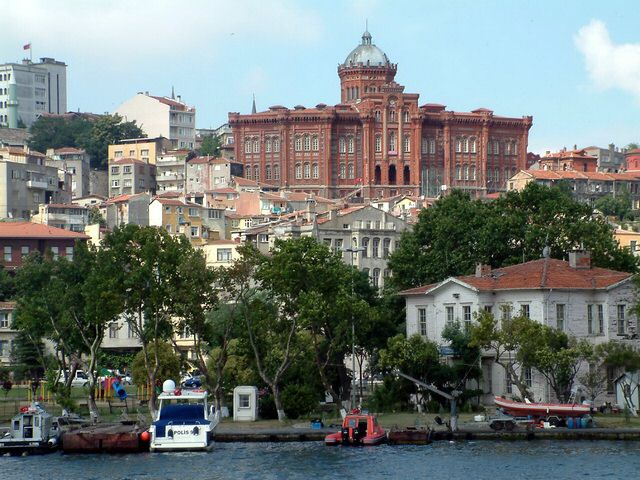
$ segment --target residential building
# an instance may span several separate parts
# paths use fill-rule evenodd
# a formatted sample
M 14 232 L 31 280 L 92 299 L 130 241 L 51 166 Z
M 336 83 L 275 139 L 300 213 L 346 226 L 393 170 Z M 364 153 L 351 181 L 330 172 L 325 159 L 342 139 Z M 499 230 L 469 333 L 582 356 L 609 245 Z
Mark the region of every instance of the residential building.
M 31 221 L 35 223 L 40 223 L 46 225 L 76 232 L 84 232 L 85 228 L 89 223 L 89 210 L 87 207 L 75 204 L 40 204 L 38 214 L 32 216 Z
M 156 169 L 156 179 L 157 191 L 159 194 L 170 191 L 185 193 L 185 184 L 186 176 L 185 172 L 187 163 L 186 159 L 189 152 L 188 150 L 173 150 L 159 155 L 157 158 Z
M 506 189 L 519 191 L 525 188 L 528 183 L 533 182 L 546 186 L 565 185 L 570 189 L 574 198 L 579 201 L 593 205 L 597 199 L 608 195 L 615 196 L 623 192 L 630 192 L 633 208 L 636 209 L 640 208 L 640 172 L 604 173 L 594 171 L 588 172 L 553 170 L 522 170 L 509 179 Z
M 406 336 L 418 334 L 445 347 L 449 346 L 441 334 L 446 325 L 457 322 L 467 329 L 475 323 L 477 312 L 486 311 L 499 318 L 509 318 L 516 315 L 524 315 L 549 327 L 563 331 L 572 337 L 586 340 L 595 345 L 611 340 L 629 341 L 637 345 L 637 321 L 634 311 L 636 296 L 632 274 L 591 266 L 589 253 L 584 251 L 571 251 L 568 261 L 545 258 L 494 270 L 485 265 L 478 265 L 475 275 L 447 278 L 441 282 L 410 289 L 400 293 L 406 299 Z M 495 362 L 495 352 L 483 352 L 481 363 L 483 374 L 482 387 L 485 402 L 491 403 L 493 395 L 518 395 L 504 369 Z M 532 401 L 555 401 L 552 392 L 542 375 L 534 369 L 528 377 L 533 395 Z
M 55 149 L 48 149 L 46 153 L 47 157 L 52 160 L 49 164 L 67 172 L 71 175 L 71 193 L 73 198 L 86 196 L 90 194 L 90 157 L 85 150 L 69 147 Z
M 640 172 L 640 149 L 633 149 L 625 152 L 625 167 L 627 171 L 632 172 Z
M 151 199 L 151 195 L 145 192 L 143 193 L 122 195 L 109 199 L 104 205 L 101 212 L 106 221 L 108 228 L 112 229 L 129 224 L 144 226 L 149 226 L 149 206 Z
M 165 228 L 167 232 L 173 235 L 181 234 L 186 236 L 194 245 L 199 245 L 207 243 L 209 235 L 208 229 L 203 228 L 203 214 L 205 210 L 201 205 L 184 201 L 180 199 L 166 198 L 157 196 L 153 199 L 149 206 L 149 225 Z
M 98 207 L 102 204 L 107 201 L 107 197 L 98 195 L 89 195 L 84 197 L 74 198 L 72 203 L 78 205 L 89 207 Z
M 23 149 L 28 146 L 28 141 L 31 136 L 28 129 L 22 128 L 0 128 L 0 148 L 8 147 L 12 147 L 16 148 Z
M 626 230 L 621 228 L 616 228 L 614 231 L 614 237 L 618 243 L 622 248 L 627 248 L 636 256 L 640 256 L 640 232 L 630 230 Z
M 117 108 L 115 113 L 119 114 L 128 121 L 135 121 L 149 137 L 163 136 L 169 139 L 174 149 L 195 149 L 196 108 L 183 103 L 180 96 L 164 97 L 150 95 L 146 92 L 140 92 L 132 98 L 126 101 Z
M 121 158 L 109 163 L 109 189 L 110 197 L 135 194 L 145 192 L 155 193 L 156 187 L 156 165 L 143 162 L 134 158 Z
M 241 245 L 239 242 L 228 240 L 213 240 L 207 244 L 199 247 L 205 254 L 207 266 L 212 267 L 227 267 L 231 265 L 233 261 L 237 260 L 241 257 L 236 248 Z
M 322 104 L 307 108 L 299 104 L 291 109 L 278 105 L 271 106 L 267 111 L 243 115 L 233 112 L 229 114 L 229 122 L 235 142 L 235 159 L 244 165 L 245 178 L 331 198 L 353 195 L 368 198 L 390 197 L 399 194 L 436 196 L 446 189 L 459 188 L 478 196 L 505 190 L 506 180 L 518 171 L 526 168 L 528 132 L 532 124 L 532 117 L 511 118 L 494 115 L 492 110 L 479 108 L 467 113 L 447 110 L 445 105 L 430 103 L 419 105 L 419 94 L 403 92 L 405 87 L 395 81 L 397 67 L 380 48 L 374 45 L 370 33 L 365 31 L 361 42 L 338 67 L 340 82 L 340 103 L 333 106 Z
M 13 319 L 14 311 L 16 306 L 15 302 L 0 302 L 0 365 L 5 367 L 11 365 L 11 352 L 15 338 L 16 338 L 18 331 L 13 328 Z
M 37 212 L 41 203 L 69 203 L 71 199 L 71 176 L 55 167 L 47 166 L 45 160 L 46 156 L 38 152 L 14 148 L 0 148 L 0 219 L 8 218 L 17 219 L 21 218 L 27 220 Z
M 72 258 L 76 241 L 86 241 L 89 237 L 83 233 L 75 232 L 41 224 L 21 221 L 0 222 L 0 252 L 3 256 L 0 262 L 0 266 L 10 269 L 19 268 L 22 264 L 22 259 L 30 253 L 36 251 L 45 254 L 50 254 L 55 259 L 59 257 Z
M 89 173 L 89 194 L 92 195 L 107 197 L 109 194 L 108 171 L 106 170 L 91 169 Z
M 186 193 L 202 193 L 206 191 L 220 188 L 224 188 L 230 185 L 232 176 L 242 176 L 242 164 L 237 163 L 224 158 L 219 158 L 204 156 L 193 158 L 187 162 L 186 169 Z
M 612 142 L 607 148 L 603 148 L 595 146 L 590 146 L 583 149 L 587 154 L 597 158 L 597 170 L 601 172 L 611 172 L 615 173 L 624 170 L 625 166 L 625 150 L 617 148 Z
M 43 57 L 38 64 L 26 59 L 19 63 L 7 63 L 0 65 L 0 127 L 17 128 L 21 122 L 29 128 L 41 114 L 48 113 L 61 114 L 67 111 L 66 63 L 51 58 Z
M 156 164 L 158 156 L 171 149 L 171 141 L 167 138 L 160 136 L 161 137 L 149 138 L 125 139 L 115 144 L 108 145 L 108 164 L 123 158 L 133 158 L 151 164 Z
M 229 124 L 225 123 L 218 128 L 196 129 L 196 149 L 200 149 L 202 142 L 206 137 L 211 136 L 219 137 L 220 145 L 220 153 L 221 157 L 230 160 L 235 160 L 235 150 L 233 132 Z
M 567 151 L 565 147 L 562 151 L 553 153 L 548 152 L 542 157 L 538 161 L 541 170 L 564 171 L 590 172 L 594 172 L 598 171 L 597 158 L 587 153 L 585 149 L 577 150 L 576 149 Z

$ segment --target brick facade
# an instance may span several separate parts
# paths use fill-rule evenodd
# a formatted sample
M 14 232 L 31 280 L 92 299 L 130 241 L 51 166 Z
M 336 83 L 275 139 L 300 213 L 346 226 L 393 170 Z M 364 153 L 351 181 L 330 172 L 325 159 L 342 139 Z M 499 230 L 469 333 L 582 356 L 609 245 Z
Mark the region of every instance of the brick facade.
M 528 132 L 532 124 L 532 117 L 512 118 L 495 116 L 492 111 L 484 108 L 464 113 L 447 111 L 445 105 L 433 104 L 419 105 L 419 94 L 404 93 L 404 87 L 394 81 L 398 65 L 390 63 L 385 54 L 371 43 L 371 37 L 366 31 L 360 44 L 337 69 L 341 84 L 341 103 L 333 106 L 318 104 L 314 108 L 271 106 L 268 111 L 247 115 L 231 112 L 228 118 L 235 137 L 235 159 L 244 165 L 244 177 L 290 189 L 332 198 L 341 197 L 351 194 L 368 198 L 386 197 L 398 194 L 437 196 L 444 184 L 448 188 L 462 188 L 478 196 L 505 189 L 507 179 L 517 171 L 526 168 Z

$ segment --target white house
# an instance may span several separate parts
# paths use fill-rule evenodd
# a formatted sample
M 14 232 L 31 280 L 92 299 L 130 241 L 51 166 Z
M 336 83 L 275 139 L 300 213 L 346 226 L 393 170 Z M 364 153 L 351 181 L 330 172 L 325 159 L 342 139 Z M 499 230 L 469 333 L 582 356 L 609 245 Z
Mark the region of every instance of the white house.
M 637 323 L 633 310 L 636 299 L 631 274 L 591 266 L 589 253 L 581 251 L 569 252 L 569 261 L 545 258 L 495 270 L 479 264 L 474 275 L 448 278 L 440 283 L 422 286 L 401 292 L 406 301 L 406 332 L 409 336 L 417 333 L 445 347 L 441 334 L 446 324 L 457 321 L 466 326 L 475 321 L 474 313 L 485 309 L 498 317 L 520 313 L 551 327 L 561 329 L 571 336 L 586 339 L 595 344 L 615 339 L 636 341 Z M 515 394 L 502 366 L 494 364 L 494 358 L 488 353 L 481 360 L 483 378 L 481 387 L 485 394 L 483 401 L 490 403 L 493 396 Z M 542 375 L 534 371 L 525 374 L 536 401 L 552 401 L 552 392 Z M 607 394 L 614 395 L 615 372 L 607 372 L 610 380 Z

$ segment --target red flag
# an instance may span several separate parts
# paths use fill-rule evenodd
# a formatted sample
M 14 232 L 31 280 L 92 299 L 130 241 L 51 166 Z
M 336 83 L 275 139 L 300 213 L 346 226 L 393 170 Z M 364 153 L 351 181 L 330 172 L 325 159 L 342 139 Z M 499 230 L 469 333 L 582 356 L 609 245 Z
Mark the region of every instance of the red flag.
M 31 43 L 27 43 L 29 44 L 25 44 L 23 47 L 23 50 L 30 50 L 31 48 Z

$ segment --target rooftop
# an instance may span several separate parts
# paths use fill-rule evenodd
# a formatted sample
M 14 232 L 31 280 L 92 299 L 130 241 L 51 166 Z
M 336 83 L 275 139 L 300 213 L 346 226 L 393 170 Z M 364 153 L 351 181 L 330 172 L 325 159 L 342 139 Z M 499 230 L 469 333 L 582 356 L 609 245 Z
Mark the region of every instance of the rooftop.
M 29 222 L 0 222 L 0 238 L 9 239 L 7 238 L 51 239 L 67 239 L 71 238 L 80 239 L 89 239 L 90 237 L 82 233 L 74 232 L 46 225 Z

